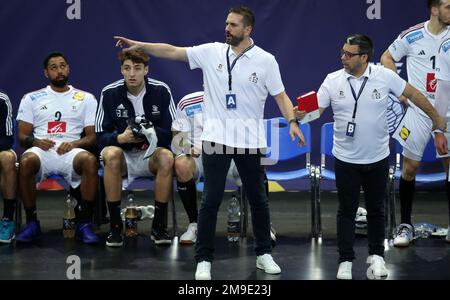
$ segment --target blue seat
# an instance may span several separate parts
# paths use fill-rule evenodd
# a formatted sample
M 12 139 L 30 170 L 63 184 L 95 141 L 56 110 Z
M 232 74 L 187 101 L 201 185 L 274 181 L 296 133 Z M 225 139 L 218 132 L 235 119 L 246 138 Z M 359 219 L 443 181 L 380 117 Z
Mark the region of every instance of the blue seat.
M 289 132 L 290 128 L 288 122 L 283 118 L 279 117 L 265 120 L 267 144 L 268 146 L 266 156 L 268 164 L 275 164 L 279 162 L 294 162 L 303 158 L 305 159 L 305 167 L 299 169 L 284 171 L 279 171 L 273 170 L 267 171 L 267 179 L 273 181 L 282 181 L 303 179 L 307 179 L 309 182 L 308 188 L 311 195 L 311 235 L 314 239 L 319 237 L 319 233 L 317 230 L 317 205 L 315 195 L 315 168 L 311 163 L 310 155 L 311 153 L 311 131 L 310 124 L 300 124 L 300 128 L 305 138 L 305 145 L 299 147 L 298 141 L 292 142 Z

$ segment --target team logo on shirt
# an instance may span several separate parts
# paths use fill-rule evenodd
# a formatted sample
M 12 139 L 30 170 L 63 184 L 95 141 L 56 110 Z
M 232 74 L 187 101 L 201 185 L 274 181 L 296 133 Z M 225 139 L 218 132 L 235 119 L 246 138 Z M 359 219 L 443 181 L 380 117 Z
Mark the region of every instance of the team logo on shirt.
M 66 122 L 54 121 L 52 122 L 48 122 L 48 128 L 47 133 L 51 134 L 64 133 L 66 132 Z
M 159 107 L 155 105 L 152 105 L 152 114 L 153 116 L 160 115 Z
M 339 98 L 345 98 L 345 94 L 344 91 L 340 90 L 342 91 L 339 91 Z
M 76 92 L 73 97 L 73 99 L 79 101 L 83 101 L 85 98 L 85 93 L 81 92 Z
M 381 99 L 381 95 L 379 91 L 376 89 L 374 89 L 372 93 L 372 99 L 376 100 L 380 100 Z
M 122 118 L 128 118 L 128 110 L 126 109 L 125 108 L 123 104 L 120 104 L 116 109 L 116 113 L 117 117 Z
M 407 140 L 410 134 L 410 130 L 408 129 L 404 126 L 403 126 L 399 134 L 402 140 L 403 139 L 405 141 Z
M 426 79 L 427 84 L 426 86 L 427 92 L 431 93 L 435 93 L 436 92 L 437 80 L 435 77 L 435 73 L 428 73 L 427 76 L 427 81 Z
M 443 51 L 446 52 L 450 49 L 450 42 L 445 42 L 442 47 Z
M 253 83 L 257 84 L 259 79 L 255 71 L 254 73 L 252 73 L 249 77 L 249 81 Z
M 219 64 L 216 69 L 217 71 L 222 72 L 223 70 L 223 65 L 221 64 Z

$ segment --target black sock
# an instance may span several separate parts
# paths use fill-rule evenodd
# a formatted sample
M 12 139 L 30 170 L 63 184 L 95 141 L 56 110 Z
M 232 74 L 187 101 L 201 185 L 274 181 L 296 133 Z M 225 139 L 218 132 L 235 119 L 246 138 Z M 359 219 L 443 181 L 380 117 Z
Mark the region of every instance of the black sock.
M 189 219 L 189 223 L 197 223 L 198 216 L 197 203 L 197 194 L 196 185 L 195 181 L 192 179 L 187 182 L 183 183 L 177 181 L 177 189 Z
M 450 182 L 448 181 L 448 177 L 447 175 L 446 184 L 445 182 L 446 187 L 447 197 L 448 205 L 448 209 L 449 223 L 450 225 Z
M 37 221 L 37 217 L 36 206 L 32 206 L 34 207 L 26 208 L 25 207 L 26 218 L 26 222 L 29 223 L 35 221 L 35 222 Z
M 155 201 L 155 208 L 154 217 L 152 225 L 153 228 L 158 229 L 166 229 L 167 227 L 167 210 L 168 204 Z
M 17 200 L 15 199 L 8 199 L 4 198 L 4 208 L 3 219 L 8 219 L 6 220 L 12 221 L 14 218 L 14 214 L 17 204 Z
M 92 222 L 93 212 L 95 203 L 93 202 L 95 201 L 89 201 L 81 200 L 80 206 L 79 204 L 77 208 L 78 210 L 77 223 L 82 224 Z
M 402 178 L 401 176 L 399 188 L 399 192 L 401 208 L 401 223 L 404 223 L 412 225 L 411 219 L 413 198 L 415 190 L 415 180 L 411 181 L 407 181 Z
M 123 225 L 120 213 L 121 207 L 121 201 L 113 202 L 109 202 L 110 201 L 107 202 L 110 216 L 110 219 L 111 229 L 116 229 L 121 231 L 123 227 Z

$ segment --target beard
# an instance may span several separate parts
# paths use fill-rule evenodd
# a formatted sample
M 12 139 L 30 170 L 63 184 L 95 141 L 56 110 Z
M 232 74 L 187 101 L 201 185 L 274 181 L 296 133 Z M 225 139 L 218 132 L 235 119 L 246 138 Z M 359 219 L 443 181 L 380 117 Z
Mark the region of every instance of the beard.
M 239 37 L 230 35 L 231 34 L 227 34 L 226 37 L 226 43 L 234 47 L 238 46 L 243 40 L 244 39 L 243 36 Z
M 442 19 L 439 15 L 438 19 L 440 23 L 446 26 L 449 26 L 450 24 L 450 20 L 448 19 L 446 20 Z
M 62 76 L 58 78 L 60 79 L 54 79 L 50 80 L 51 84 L 56 87 L 60 88 L 65 87 L 68 81 L 68 77 L 66 76 Z

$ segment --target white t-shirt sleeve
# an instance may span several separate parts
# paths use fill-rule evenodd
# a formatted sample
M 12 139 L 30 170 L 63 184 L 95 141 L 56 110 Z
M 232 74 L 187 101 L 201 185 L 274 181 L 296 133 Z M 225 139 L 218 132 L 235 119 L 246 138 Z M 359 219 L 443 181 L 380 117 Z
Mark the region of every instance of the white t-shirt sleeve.
M 97 106 L 97 102 L 94 96 L 93 95 L 89 95 L 86 99 L 86 107 L 84 123 L 84 127 L 93 126 L 95 126 L 95 119 Z
M 404 57 L 408 55 L 409 47 L 405 37 L 402 40 L 401 35 L 389 46 L 389 48 L 388 49 L 390 53 L 394 60 L 398 62 L 399 61 Z
M 285 89 L 282 80 L 281 75 L 278 64 L 274 57 L 272 55 L 271 60 L 272 61 L 268 64 L 268 68 L 266 77 L 266 81 L 265 85 L 267 89 L 271 96 L 275 96 L 285 91 Z
M 449 49 L 448 48 L 446 52 L 444 47 L 441 48 L 437 56 L 436 61 L 436 78 L 440 80 L 449 81 L 450 81 L 450 41 L 443 45 L 448 45 Z
M 387 85 L 389 88 L 391 93 L 395 95 L 396 97 L 400 97 L 403 93 L 406 87 L 407 82 L 403 79 L 397 74 L 391 70 L 386 68 L 381 69 L 385 72 L 385 78 Z
M 320 87 L 317 94 L 318 100 L 318 104 L 320 108 L 327 108 L 330 104 L 331 103 L 330 90 L 331 84 L 330 86 L 331 81 L 328 76 L 326 78 Z
M 190 132 L 191 130 L 190 122 L 189 121 L 185 113 L 182 111 L 177 107 L 175 120 L 173 120 L 172 125 L 172 131 L 186 132 Z
M 34 124 L 34 117 L 32 105 L 32 102 L 29 95 L 25 95 L 22 99 L 19 106 L 17 118 L 17 121 L 23 121 L 32 124 Z
M 199 68 L 201 69 L 204 67 L 204 63 L 210 61 L 210 59 L 216 43 L 206 43 L 208 44 L 203 44 L 198 46 L 188 47 L 186 49 L 188 59 L 190 68 L 191 70 Z

